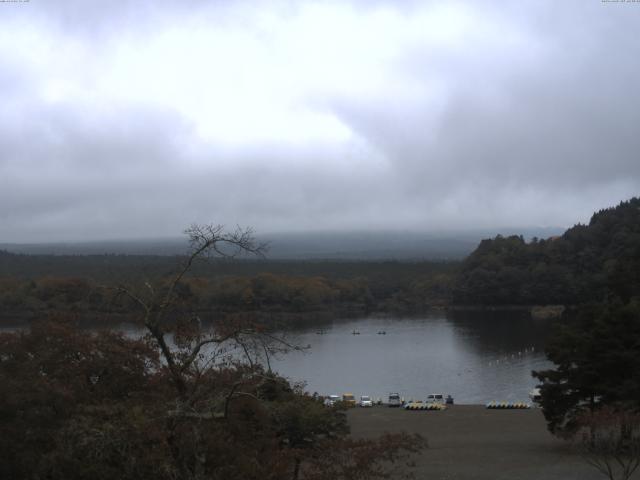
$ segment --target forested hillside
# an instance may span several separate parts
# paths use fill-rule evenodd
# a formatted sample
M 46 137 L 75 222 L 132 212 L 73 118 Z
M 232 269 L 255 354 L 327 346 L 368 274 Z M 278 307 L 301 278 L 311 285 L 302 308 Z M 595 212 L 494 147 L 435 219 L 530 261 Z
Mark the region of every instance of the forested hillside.
M 579 224 L 569 229 L 561 236 L 527 242 L 520 236 L 501 237 L 482 241 L 478 247 L 463 263 L 453 291 L 454 304 L 497 305 L 568 304 L 603 300 L 612 295 L 626 302 L 632 297 L 640 295 L 640 198 L 633 198 L 615 207 L 601 210 L 593 215 L 588 225 Z

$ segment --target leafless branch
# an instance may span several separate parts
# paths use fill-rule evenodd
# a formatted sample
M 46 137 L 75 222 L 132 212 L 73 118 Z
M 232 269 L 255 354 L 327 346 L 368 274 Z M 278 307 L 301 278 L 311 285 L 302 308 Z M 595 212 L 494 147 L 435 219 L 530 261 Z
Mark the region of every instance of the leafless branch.
M 101 286 L 101 287 L 106 289 L 115 291 L 120 294 L 122 294 L 126 296 L 142 307 L 146 314 L 150 313 L 151 308 L 149 304 L 143 300 L 138 296 L 132 293 L 130 289 L 124 286 L 120 285 L 115 287 L 107 286 Z
M 201 341 L 196 344 L 192 349 L 190 354 L 183 362 L 181 369 L 182 372 L 186 371 L 193 363 L 196 359 L 203 347 L 210 344 L 221 344 L 237 336 L 239 332 L 234 332 L 227 335 L 220 337 L 211 337 Z

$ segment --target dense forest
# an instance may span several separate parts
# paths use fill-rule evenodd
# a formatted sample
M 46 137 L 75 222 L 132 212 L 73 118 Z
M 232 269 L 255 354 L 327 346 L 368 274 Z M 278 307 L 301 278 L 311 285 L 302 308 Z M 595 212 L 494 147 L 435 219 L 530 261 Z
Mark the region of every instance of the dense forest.
M 513 305 L 552 304 L 574 305 L 595 300 L 603 300 L 611 294 L 626 302 L 632 297 L 640 295 L 640 198 L 633 198 L 615 207 L 601 210 L 593 215 L 588 225 L 577 225 L 567 230 L 562 236 L 545 239 L 533 239 L 528 243 L 520 236 L 498 237 L 488 240 L 483 240 L 478 247 L 462 264 L 453 289 L 452 295 L 454 304 L 497 305 Z
M 457 264 L 453 262 L 345 261 L 290 261 L 254 260 L 246 259 L 198 259 L 181 285 L 180 294 L 182 304 L 193 310 L 208 314 L 246 312 L 253 312 L 270 317 L 286 314 L 315 319 L 317 313 L 349 315 L 376 311 L 417 312 L 433 306 L 443 306 L 450 303 L 451 288 Z M 103 255 L 75 256 L 27 255 L 0 252 L 0 307 L 3 321 L 33 319 L 52 312 L 72 313 L 79 318 L 123 320 L 131 310 L 131 301 L 118 295 L 112 287 L 122 284 L 139 286 L 150 280 L 162 283 L 183 261 L 185 257 L 175 256 Z

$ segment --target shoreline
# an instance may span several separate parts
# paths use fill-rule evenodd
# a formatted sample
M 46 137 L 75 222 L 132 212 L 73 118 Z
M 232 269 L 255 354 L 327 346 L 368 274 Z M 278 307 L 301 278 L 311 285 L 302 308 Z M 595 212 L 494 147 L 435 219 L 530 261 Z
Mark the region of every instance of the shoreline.
M 204 318 L 220 316 L 236 313 L 244 313 L 256 315 L 268 323 L 272 322 L 278 324 L 289 325 L 294 329 L 302 326 L 319 325 L 331 323 L 337 319 L 351 320 L 366 317 L 419 317 L 436 312 L 476 312 L 480 313 L 491 312 L 508 312 L 527 313 L 534 319 L 551 319 L 560 318 L 566 307 L 562 305 L 432 305 L 416 311 L 398 311 L 382 309 L 348 308 L 310 310 L 306 311 L 270 310 L 250 310 L 237 312 L 220 310 L 199 310 L 193 311 Z M 27 326 L 33 322 L 49 318 L 53 314 L 74 320 L 78 324 L 98 325 L 108 327 L 114 326 L 124 323 L 135 323 L 136 312 L 88 310 L 87 311 L 46 309 L 40 310 L 30 310 L 19 309 L 1 312 L 0 317 L 0 326 Z

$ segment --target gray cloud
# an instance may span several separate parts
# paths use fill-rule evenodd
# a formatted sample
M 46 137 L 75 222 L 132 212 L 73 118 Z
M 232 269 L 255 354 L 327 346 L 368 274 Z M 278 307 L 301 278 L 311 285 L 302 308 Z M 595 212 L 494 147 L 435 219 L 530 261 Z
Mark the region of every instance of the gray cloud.
M 639 5 L 572 2 L 495 3 L 483 5 L 461 2 L 450 8 L 436 2 L 276 3 L 267 8 L 261 3 L 124 2 L 118 7 L 69 1 L 51 7 L 32 2 L 21 11 L 14 7 L 0 22 L 0 29 L 18 35 L 18 47 L 0 46 L 0 235 L 4 242 L 163 236 L 175 235 L 193 221 L 253 225 L 260 231 L 319 229 L 446 229 L 535 225 L 568 225 L 587 220 L 591 212 L 640 192 L 640 126 Z

